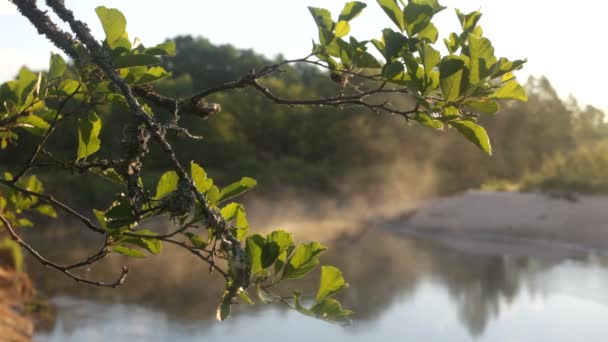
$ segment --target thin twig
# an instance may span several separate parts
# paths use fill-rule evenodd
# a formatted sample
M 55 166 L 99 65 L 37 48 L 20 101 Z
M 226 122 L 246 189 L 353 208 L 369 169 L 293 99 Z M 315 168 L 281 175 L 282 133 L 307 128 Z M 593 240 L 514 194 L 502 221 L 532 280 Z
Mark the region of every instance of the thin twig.
M 109 287 L 116 288 L 123 284 L 128 272 L 128 268 L 124 265 L 120 275 L 114 282 L 110 283 L 94 281 L 78 276 L 70 272 L 69 270 L 83 265 L 75 266 L 62 266 L 51 261 L 44 257 L 28 244 L 19 236 L 5 217 L 0 213 L 0 222 L 1 222 L 11 238 L 37 259 L 44 265 L 52 268 L 64 274 L 78 282 L 79 282 L 102 287 Z M 98 259 L 94 261 L 100 260 Z
M 55 199 L 53 196 L 32 191 L 22 187 L 9 181 L 4 180 L 0 179 L 0 184 L 22 193 L 29 196 L 34 196 L 39 198 L 46 202 L 64 210 L 67 213 L 81 221 L 83 223 L 91 230 L 97 233 L 106 234 L 105 230 L 95 225 L 86 217 L 67 205 Z

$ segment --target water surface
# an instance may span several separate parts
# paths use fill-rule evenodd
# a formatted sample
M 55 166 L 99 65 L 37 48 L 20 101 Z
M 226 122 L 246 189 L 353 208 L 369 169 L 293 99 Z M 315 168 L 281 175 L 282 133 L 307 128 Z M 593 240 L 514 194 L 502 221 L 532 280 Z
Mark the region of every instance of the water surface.
M 49 270 L 45 270 L 34 264 L 30 268 L 41 291 L 51 297 L 57 308 L 57 321 L 45 331 L 37 332 L 36 341 L 184 341 L 203 340 L 244 341 L 353 341 L 605 341 L 608 336 L 608 278 L 607 259 L 593 255 L 552 252 L 533 257 L 507 253 L 502 248 L 493 254 L 485 247 L 483 254 L 451 247 L 422 238 L 394 234 L 384 231 L 367 230 L 363 235 L 335 240 L 321 262 L 341 267 L 350 286 L 340 298 L 346 307 L 355 311 L 353 325 L 340 327 L 306 317 L 277 305 L 238 306 L 229 322 L 218 323 L 214 317 L 221 287 L 220 278 L 207 273 L 204 266 L 185 253 L 170 249 L 163 251 L 163 257 L 129 262 L 131 269 L 126 285 L 118 289 L 102 289 L 74 284 Z M 112 258 L 89 272 L 95 276 L 110 278 L 118 272 L 125 259 Z M 77 248 L 63 249 L 54 245 L 47 253 L 77 257 L 85 251 Z M 308 281 L 291 284 L 313 295 L 318 281 L 314 276 Z

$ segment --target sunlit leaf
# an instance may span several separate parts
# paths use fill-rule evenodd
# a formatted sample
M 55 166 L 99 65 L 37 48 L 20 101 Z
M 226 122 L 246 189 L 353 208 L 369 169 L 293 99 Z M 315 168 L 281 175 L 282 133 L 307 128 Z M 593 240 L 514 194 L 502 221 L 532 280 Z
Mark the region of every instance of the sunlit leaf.
M 396 0 L 377 0 L 378 3 L 384 11 L 389 17 L 397 26 L 402 32 L 405 28 L 402 10 L 399 6 Z
M 153 231 L 147 230 L 138 230 L 134 232 L 139 235 L 143 235 L 150 236 L 150 238 L 138 237 L 134 237 L 128 241 L 133 242 L 138 246 L 144 248 L 154 255 L 160 254 L 162 250 L 162 241 L 153 237 L 159 235 Z
M 339 292 L 347 287 L 348 285 L 345 281 L 340 270 L 338 268 L 331 266 L 323 266 L 321 269 L 321 275 L 319 288 L 315 297 L 315 301 L 317 302 L 333 295 Z
M 449 55 L 451 56 L 444 57 L 439 66 L 440 76 L 440 86 L 444 98 L 446 102 L 452 101 L 458 98 L 462 92 L 461 87 L 463 79 L 463 75 L 469 59 L 464 56 Z
M 337 38 L 340 38 L 346 36 L 350 31 L 350 26 L 348 22 L 346 21 L 339 21 L 336 26 L 335 30 L 335 34 Z
M 101 142 L 99 138 L 99 134 L 102 126 L 100 118 L 93 112 L 90 112 L 87 119 L 79 119 L 78 141 L 79 139 L 77 155 L 77 159 L 84 159 L 99 150 Z
M 441 121 L 431 118 L 428 114 L 420 112 L 416 114 L 415 120 L 425 126 L 435 129 L 441 129 L 443 128 L 443 124 Z
M 490 75 L 491 68 L 497 61 L 494 55 L 494 49 L 490 41 L 486 38 L 470 35 L 468 39 L 469 44 L 468 48 L 470 61 L 469 66 L 469 84 L 477 84 L 482 79 Z
M 231 203 L 221 208 L 221 216 L 227 221 L 234 221 L 234 225 L 236 229 L 236 238 L 240 241 L 245 237 L 248 231 L 249 227 L 245 210 L 243 205 L 238 203 Z
M 123 246 L 114 246 L 109 249 L 113 252 L 125 255 L 130 257 L 141 258 L 146 258 L 146 254 L 138 250 L 130 248 Z
M 468 32 L 472 32 L 480 18 L 482 14 L 478 11 L 476 11 L 466 14 L 462 13 L 459 9 L 455 9 L 455 11 L 461 24 L 462 30 Z
M 499 89 L 489 96 L 490 98 L 505 99 L 511 99 L 525 102 L 529 99 L 523 87 L 514 79 L 512 75 L 506 74 L 502 79 L 511 79 L 505 82 Z
M 344 310 L 339 302 L 330 298 L 326 298 L 316 303 L 309 309 L 317 318 L 331 322 L 339 323 L 344 324 L 350 324 L 350 320 L 349 316 L 352 315 L 352 311 L 348 310 Z
M 57 54 L 51 53 L 49 70 L 47 76 L 48 79 L 51 80 L 61 77 L 65 71 L 67 66 L 64 60 L 61 55 Z
M 500 109 L 499 105 L 496 101 L 486 100 L 488 99 L 484 99 L 482 100 L 473 100 L 465 102 L 465 105 L 476 111 L 478 111 L 487 114 L 495 114 Z
M 230 293 L 226 290 L 223 295 L 221 304 L 219 305 L 217 310 L 216 317 L 218 321 L 223 321 L 227 319 L 230 315 L 231 311 L 231 301 L 232 299 Z
M 479 125 L 474 122 L 466 120 L 455 120 L 448 123 L 458 130 L 462 134 L 470 141 L 484 151 L 490 155 L 492 154 L 490 141 L 486 131 L 483 127 Z
M 288 279 L 296 279 L 302 277 L 316 267 L 319 262 L 318 258 L 320 253 L 324 251 L 327 247 L 317 242 L 311 242 L 306 244 L 301 244 L 297 246 L 284 270 L 283 278 Z
M 176 47 L 175 42 L 171 40 L 172 41 L 167 41 L 150 48 L 145 49 L 143 53 L 150 55 L 160 55 L 175 56 L 176 52 Z
M 179 177 L 175 171 L 168 171 L 163 174 L 157 184 L 155 198 L 160 199 L 177 189 L 179 180 Z
M 349 21 L 353 19 L 358 16 L 361 12 L 367 5 L 364 3 L 356 1 L 352 1 L 345 4 L 343 9 L 339 16 L 339 21 Z
M 95 10 L 100 20 L 105 33 L 108 46 L 113 49 L 120 46 L 124 46 L 124 41 L 127 40 L 130 50 L 130 45 L 126 31 L 126 19 L 122 13 L 118 9 L 103 7 L 105 6 L 98 6 Z
M 245 290 L 243 290 L 242 288 L 238 290 L 237 294 L 244 302 L 248 304 L 253 305 L 254 303 L 249 296 L 248 292 Z
M 138 84 L 143 84 L 153 82 L 162 79 L 171 75 L 170 73 L 166 71 L 163 67 L 159 66 L 149 68 L 135 78 L 133 83 Z
M 251 266 L 251 274 L 256 274 L 264 268 L 262 265 L 262 256 L 266 241 L 262 235 L 258 234 L 255 234 L 248 237 L 247 236 L 245 249 L 250 260 Z
M 257 184 L 256 180 L 248 177 L 243 177 L 240 181 L 233 183 L 222 189 L 216 202 L 221 202 L 240 195 L 256 186 Z
M 331 13 L 327 9 L 312 7 L 308 7 L 308 8 L 316 23 L 318 27 L 330 31 L 332 31 L 334 27 L 334 24 L 331 18 Z
M 438 30 L 434 24 L 429 22 L 424 28 L 417 33 L 416 37 L 420 39 L 420 40 L 424 40 L 430 43 L 434 44 L 437 40 L 439 35 Z
M 20 116 L 17 120 L 17 125 L 15 126 L 22 128 L 30 133 L 40 136 L 44 136 L 50 127 L 50 124 L 38 116 L 33 114 L 28 114 L 30 115 Z
M 191 232 L 188 232 L 184 233 L 188 238 L 192 244 L 194 248 L 199 249 L 203 249 L 207 246 L 207 242 L 203 239 L 197 235 Z
M 50 205 L 46 204 L 41 204 L 43 205 L 38 205 L 35 209 L 35 211 L 42 215 L 53 218 L 57 218 L 57 214 L 54 208 Z

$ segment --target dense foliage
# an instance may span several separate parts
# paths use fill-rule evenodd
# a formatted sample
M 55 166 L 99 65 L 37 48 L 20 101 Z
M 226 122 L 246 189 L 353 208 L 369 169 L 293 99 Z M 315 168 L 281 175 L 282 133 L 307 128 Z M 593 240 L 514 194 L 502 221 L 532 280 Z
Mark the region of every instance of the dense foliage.
M 300 292 L 282 296 L 273 290 L 283 280 L 301 278 L 317 267 L 324 246 L 317 242 L 295 244 L 290 233 L 280 230 L 265 235 L 250 232 L 244 206 L 231 200 L 256 186 L 256 181 L 248 176 L 221 188 L 203 170 L 201 159 L 220 170 L 227 164 L 248 165 L 290 154 L 309 163 L 324 162 L 327 136 L 335 148 L 345 146 L 352 137 L 331 134 L 359 118 L 362 111 L 395 116 L 406 122 L 420 124 L 435 130 L 453 129 L 489 155 L 493 151 L 486 131 L 478 122 L 480 114 L 496 114 L 501 99 L 527 100 L 527 95 L 512 73 L 525 63 L 496 57 L 490 41 L 482 35 L 479 11 L 466 14 L 456 11 L 463 32 L 452 33 L 444 41 L 449 54 L 442 56 L 435 46 L 439 34 L 431 18 L 445 8 L 433 0 L 411 0 L 407 4 L 389 0 L 377 1 L 394 26 L 383 30 L 381 39 L 361 40 L 349 35 L 351 22 L 367 5 L 349 1 L 337 18 L 322 8 L 309 8 L 320 34 L 311 54 L 301 59 L 270 63 L 250 52 L 239 53 L 233 67 L 224 55 L 236 52 L 229 47 L 207 60 L 219 68 L 203 68 L 196 64 L 196 51 L 218 52 L 199 40 L 178 39 L 180 49 L 193 50 L 176 56 L 177 46 L 172 40 L 148 48 L 136 39 L 132 43 L 126 31 L 126 20 L 120 11 L 103 7 L 95 9 L 107 36 L 101 44 L 92 37 L 86 25 L 78 21 L 60 0 L 46 0 L 50 9 L 69 25 L 72 33 L 60 30 L 34 2 L 13 1 L 22 14 L 73 61 L 68 64 L 60 55 L 52 54 L 48 72 L 35 73 L 23 68 L 16 79 L 0 86 L 0 140 L 9 153 L 24 131 L 40 138 L 19 146 L 26 151 L 0 181 L 2 188 L 2 224 L 11 237 L 41 261 L 75 280 L 100 286 L 120 286 L 128 273 L 126 266 L 114 282 L 105 283 L 79 277 L 73 270 L 97 262 L 112 252 L 138 258 L 161 253 L 163 243 L 174 244 L 194 254 L 226 279 L 226 290 L 217 311 L 218 319 L 226 319 L 235 300 L 251 302 L 247 289 L 254 287 L 262 303 L 281 302 L 303 314 L 337 323 L 346 323 L 352 313 L 331 297 L 347 286 L 338 268 L 322 266 L 319 287 L 313 299 L 302 301 Z M 14 228 L 30 224 L 23 212 L 32 211 L 55 217 L 55 208 L 75 217 L 87 228 L 105 237 L 104 247 L 86 259 L 67 266 L 48 261 L 22 239 Z M 47 169 L 94 175 L 117 189 L 110 205 L 94 212 L 95 221 L 44 192 L 43 185 L 32 171 Z M 175 230 L 164 235 L 146 228 L 148 219 L 164 215 L 177 224 Z M 263 115 L 247 117 L 257 105 L 270 110 Z M 181 154 L 201 139 L 205 156 L 201 158 L 200 148 Z M 335 111 L 329 115 L 328 107 L 346 110 L 344 122 Z M 323 123 L 335 125 L 330 132 L 318 129 Z M 256 69 L 245 68 L 242 62 L 251 62 Z M 288 105 L 290 114 L 277 108 Z M 201 133 L 188 130 L 201 125 Z M 340 162 L 338 151 L 331 157 Z M 295 142 L 304 137 L 309 144 Z

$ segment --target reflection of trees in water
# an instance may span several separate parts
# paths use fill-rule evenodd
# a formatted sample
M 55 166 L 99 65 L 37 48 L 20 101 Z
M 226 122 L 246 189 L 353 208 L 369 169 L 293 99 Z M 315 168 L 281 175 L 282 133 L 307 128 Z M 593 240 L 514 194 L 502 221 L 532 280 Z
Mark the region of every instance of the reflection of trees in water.
M 482 257 L 446 250 L 430 252 L 433 262 L 433 275 L 445 284 L 458 309 L 461 320 L 467 327 L 469 332 L 474 336 L 478 336 L 482 334 L 489 320 L 499 315 L 501 301 L 512 302 L 518 293 L 520 285 L 520 268 L 526 268 L 525 262 L 519 263 L 514 260 L 503 257 Z
M 329 249 L 321 263 L 340 266 L 351 287 L 341 296 L 345 306 L 355 311 L 358 325 L 375 322 L 391 305 L 412 294 L 421 280 L 431 278 L 444 285 L 454 302 L 461 320 L 472 336 L 480 336 L 490 320 L 500 315 L 501 303 L 511 303 L 521 291 L 522 286 L 527 286 L 530 293 L 542 293 L 543 289 L 536 286 L 533 276 L 555 265 L 558 261 L 540 261 L 536 259 L 476 255 L 450 249 L 429 241 L 402 237 L 379 231 L 369 231 L 361 237 L 339 239 L 329 244 Z M 189 255 L 166 247 L 161 257 L 138 260 L 128 259 L 131 270 L 125 285 L 118 289 L 105 289 L 76 284 L 51 270 L 44 270 L 37 264 L 30 265 L 30 272 L 37 286 L 49 296 L 66 296 L 139 305 L 165 313 L 170 320 L 208 324 L 212 324 L 222 285 L 219 278 L 208 274 L 205 266 Z M 116 274 L 126 259 L 112 256 L 91 271 L 95 278 L 106 279 Z M 89 250 L 84 242 L 77 247 L 54 246 L 41 249 L 48 254 L 77 259 Z M 313 296 L 319 281 L 316 275 L 305 281 L 291 283 Z M 260 304 L 253 307 L 238 306 L 236 314 L 262 310 L 268 307 Z
M 471 335 L 476 337 L 482 335 L 489 322 L 494 318 L 498 318 L 504 305 L 511 305 L 524 288 L 533 296 L 545 294 L 546 290 L 543 285 L 537 283 L 537 276 L 565 260 L 560 258 L 546 259 L 534 259 L 526 257 L 495 256 L 479 255 L 451 249 L 429 241 L 420 241 L 417 245 L 419 252 L 427 255 L 432 266 L 430 272 L 431 276 L 445 286 L 452 299 L 458 311 L 460 319 Z

